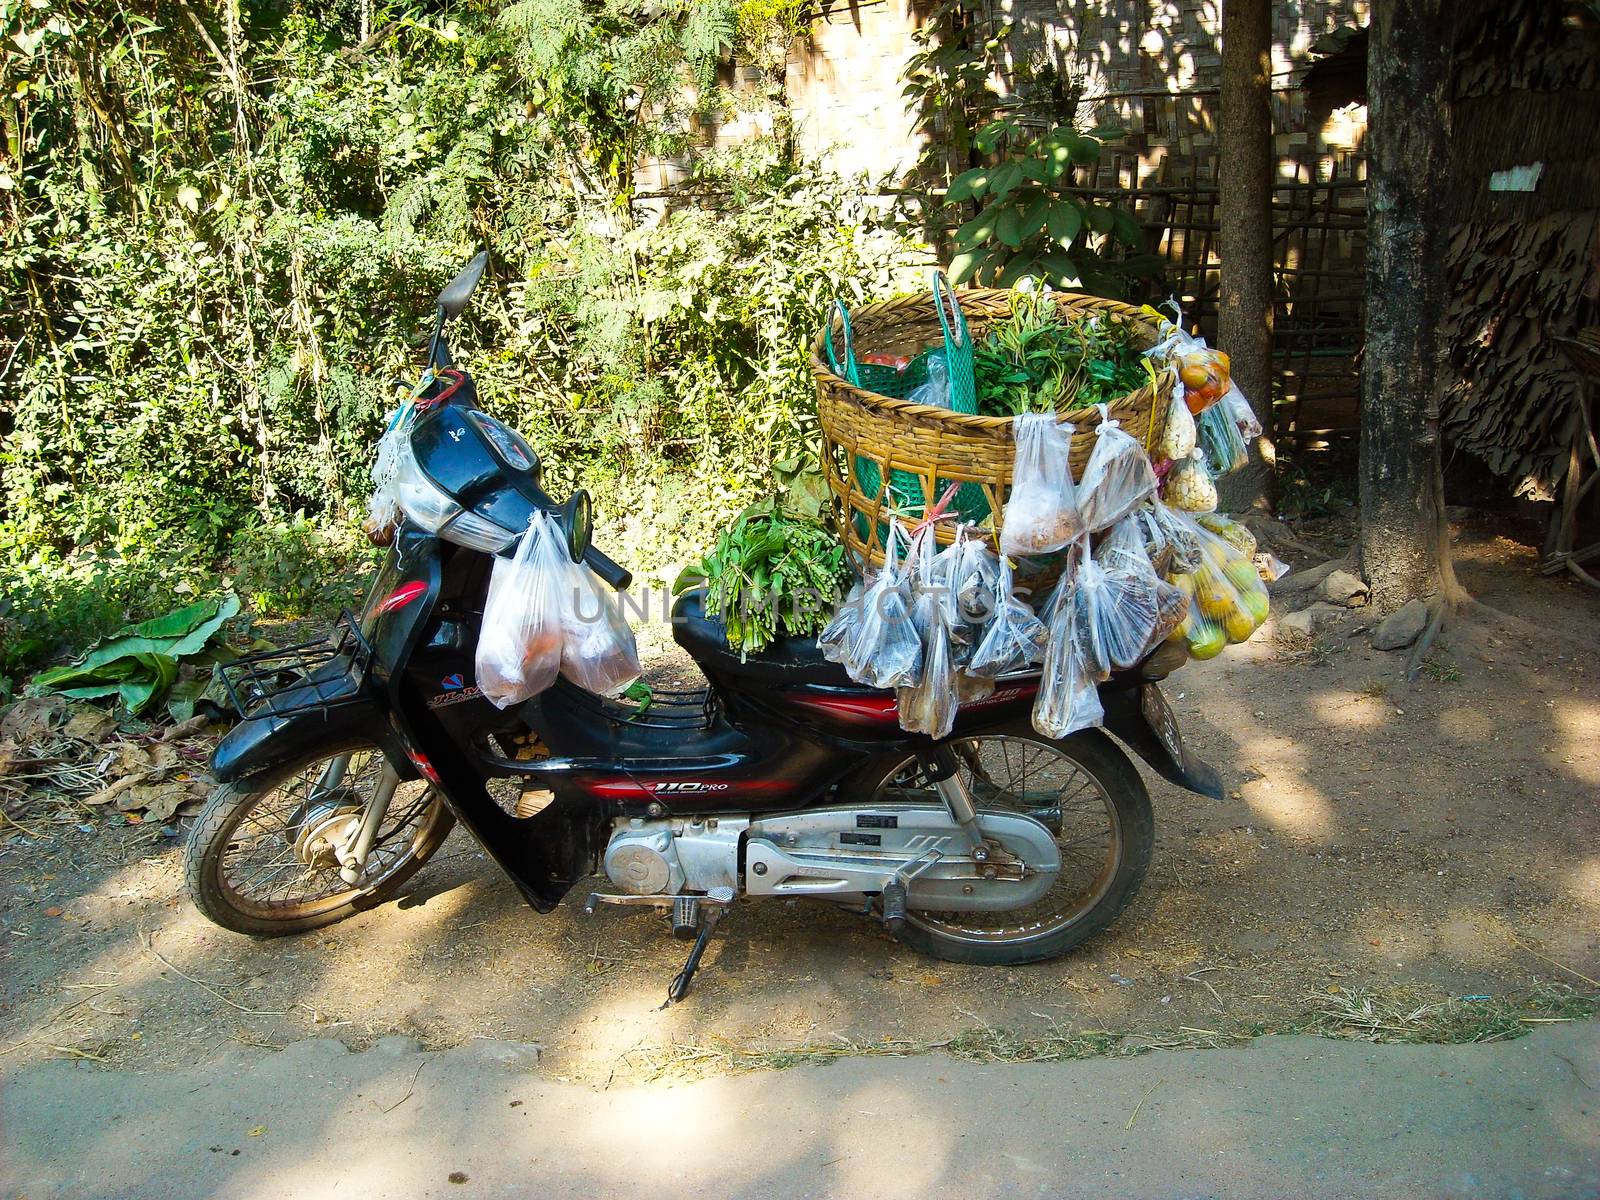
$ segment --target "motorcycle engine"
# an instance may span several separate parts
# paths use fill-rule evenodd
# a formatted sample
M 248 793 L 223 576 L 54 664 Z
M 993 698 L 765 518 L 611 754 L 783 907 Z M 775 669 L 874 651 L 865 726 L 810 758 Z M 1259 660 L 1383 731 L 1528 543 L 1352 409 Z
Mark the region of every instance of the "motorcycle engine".
M 603 858 L 604 873 L 621 891 L 634 895 L 676 895 L 686 891 L 702 893 L 717 887 L 737 887 L 739 840 L 748 826 L 748 819 L 723 817 L 700 820 L 666 820 L 618 819 Z

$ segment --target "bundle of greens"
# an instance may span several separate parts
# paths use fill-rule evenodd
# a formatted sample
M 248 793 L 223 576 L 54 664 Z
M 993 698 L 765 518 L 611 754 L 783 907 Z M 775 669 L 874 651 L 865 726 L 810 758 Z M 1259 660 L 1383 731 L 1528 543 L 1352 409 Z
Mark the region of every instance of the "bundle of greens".
M 832 614 L 839 592 L 851 577 L 839 539 L 812 516 L 799 515 L 771 498 L 746 508 L 721 534 L 711 554 L 684 569 L 673 586 L 674 595 L 703 587 L 705 615 L 723 621 L 729 646 L 744 655 L 769 645 L 780 631 L 791 636 L 813 636 L 822 630 Z
M 1138 329 L 1130 323 L 1104 315 L 1066 317 L 1052 297 L 1044 293 L 1019 292 L 1014 295 L 1012 316 L 990 326 L 984 339 L 974 348 L 974 374 L 980 414 L 1002 416 L 1074 409 L 1112 401 L 1144 385 L 1151 377 L 1138 340 Z

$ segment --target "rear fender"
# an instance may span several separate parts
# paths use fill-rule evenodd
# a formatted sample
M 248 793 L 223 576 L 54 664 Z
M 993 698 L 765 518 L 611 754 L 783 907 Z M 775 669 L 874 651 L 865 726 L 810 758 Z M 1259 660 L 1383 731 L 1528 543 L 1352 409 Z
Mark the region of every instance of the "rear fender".
M 1101 690 L 1100 697 L 1104 711 L 1104 728 L 1133 750 L 1155 771 L 1170 782 L 1191 792 L 1217 800 L 1224 799 L 1224 790 L 1219 773 L 1206 762 L 1190 754 L 1177 729 L 1176 721 L 1155 683 L 1147 683 L 1136 687 Z M 1166 726 L 1164 732 L 1154 727 L 1153 720 Z

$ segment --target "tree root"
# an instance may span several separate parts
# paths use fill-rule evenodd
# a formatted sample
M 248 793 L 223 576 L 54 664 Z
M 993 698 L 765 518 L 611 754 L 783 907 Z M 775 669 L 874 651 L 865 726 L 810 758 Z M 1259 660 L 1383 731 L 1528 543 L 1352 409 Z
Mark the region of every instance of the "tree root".
M 1558 630 L 1536 624 L 1476 599 L 1453 581 L 1429 600 L 1429 621 L 1408 654 L 1405 669 L 1405 680 L 1413 684 L 1419 676 L 1423 660 L 1443 632 L 1453 624 L 1465 618 L 1499 625 L 1503 631 L 1517 634 L 1528 640 L 1558 640 L 1567 648 L 1586 647 L 1600 653 L 1600 641 L 1572 631 Z

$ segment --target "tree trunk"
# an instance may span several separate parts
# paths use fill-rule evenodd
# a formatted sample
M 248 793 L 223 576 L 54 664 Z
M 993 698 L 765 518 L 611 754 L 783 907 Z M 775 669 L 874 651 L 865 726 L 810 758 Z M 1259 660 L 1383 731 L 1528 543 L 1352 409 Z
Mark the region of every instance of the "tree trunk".
M 1270 104 L 1271 0 L 1225 0 L 1222 11 L 1221 91 L 1218 121 L 1219 165 L 1219 248 L 1221 264 L 1218 330 L 1218 347 L 1230 354 L 1233 379 L 1250 402 L 1265 433 L 1252 448 L 1248 465 L 1218 483 L 1224 509 L 1236 511 L 1270 504 L 1274 469 L 1271 356 L 1274 300 L 1271 201 L 1274 164 Z
M 1368 236 L 1360 446 L 1360 565 L 1377 607 L 1388 611 L 1412 599 L 1439 594 L 1453 603 L 1462 596 L 1451 567 L 1448 523 L 1444 514 L 1439 425 L 1440 324 L 1444 298 L 1443 259 L 1448 234 L 1446 201 L 1449 191 L 1449 89 L 1453 40 L 1452 0 L 1377 0 L 1372 9 L 1368 67 Z

